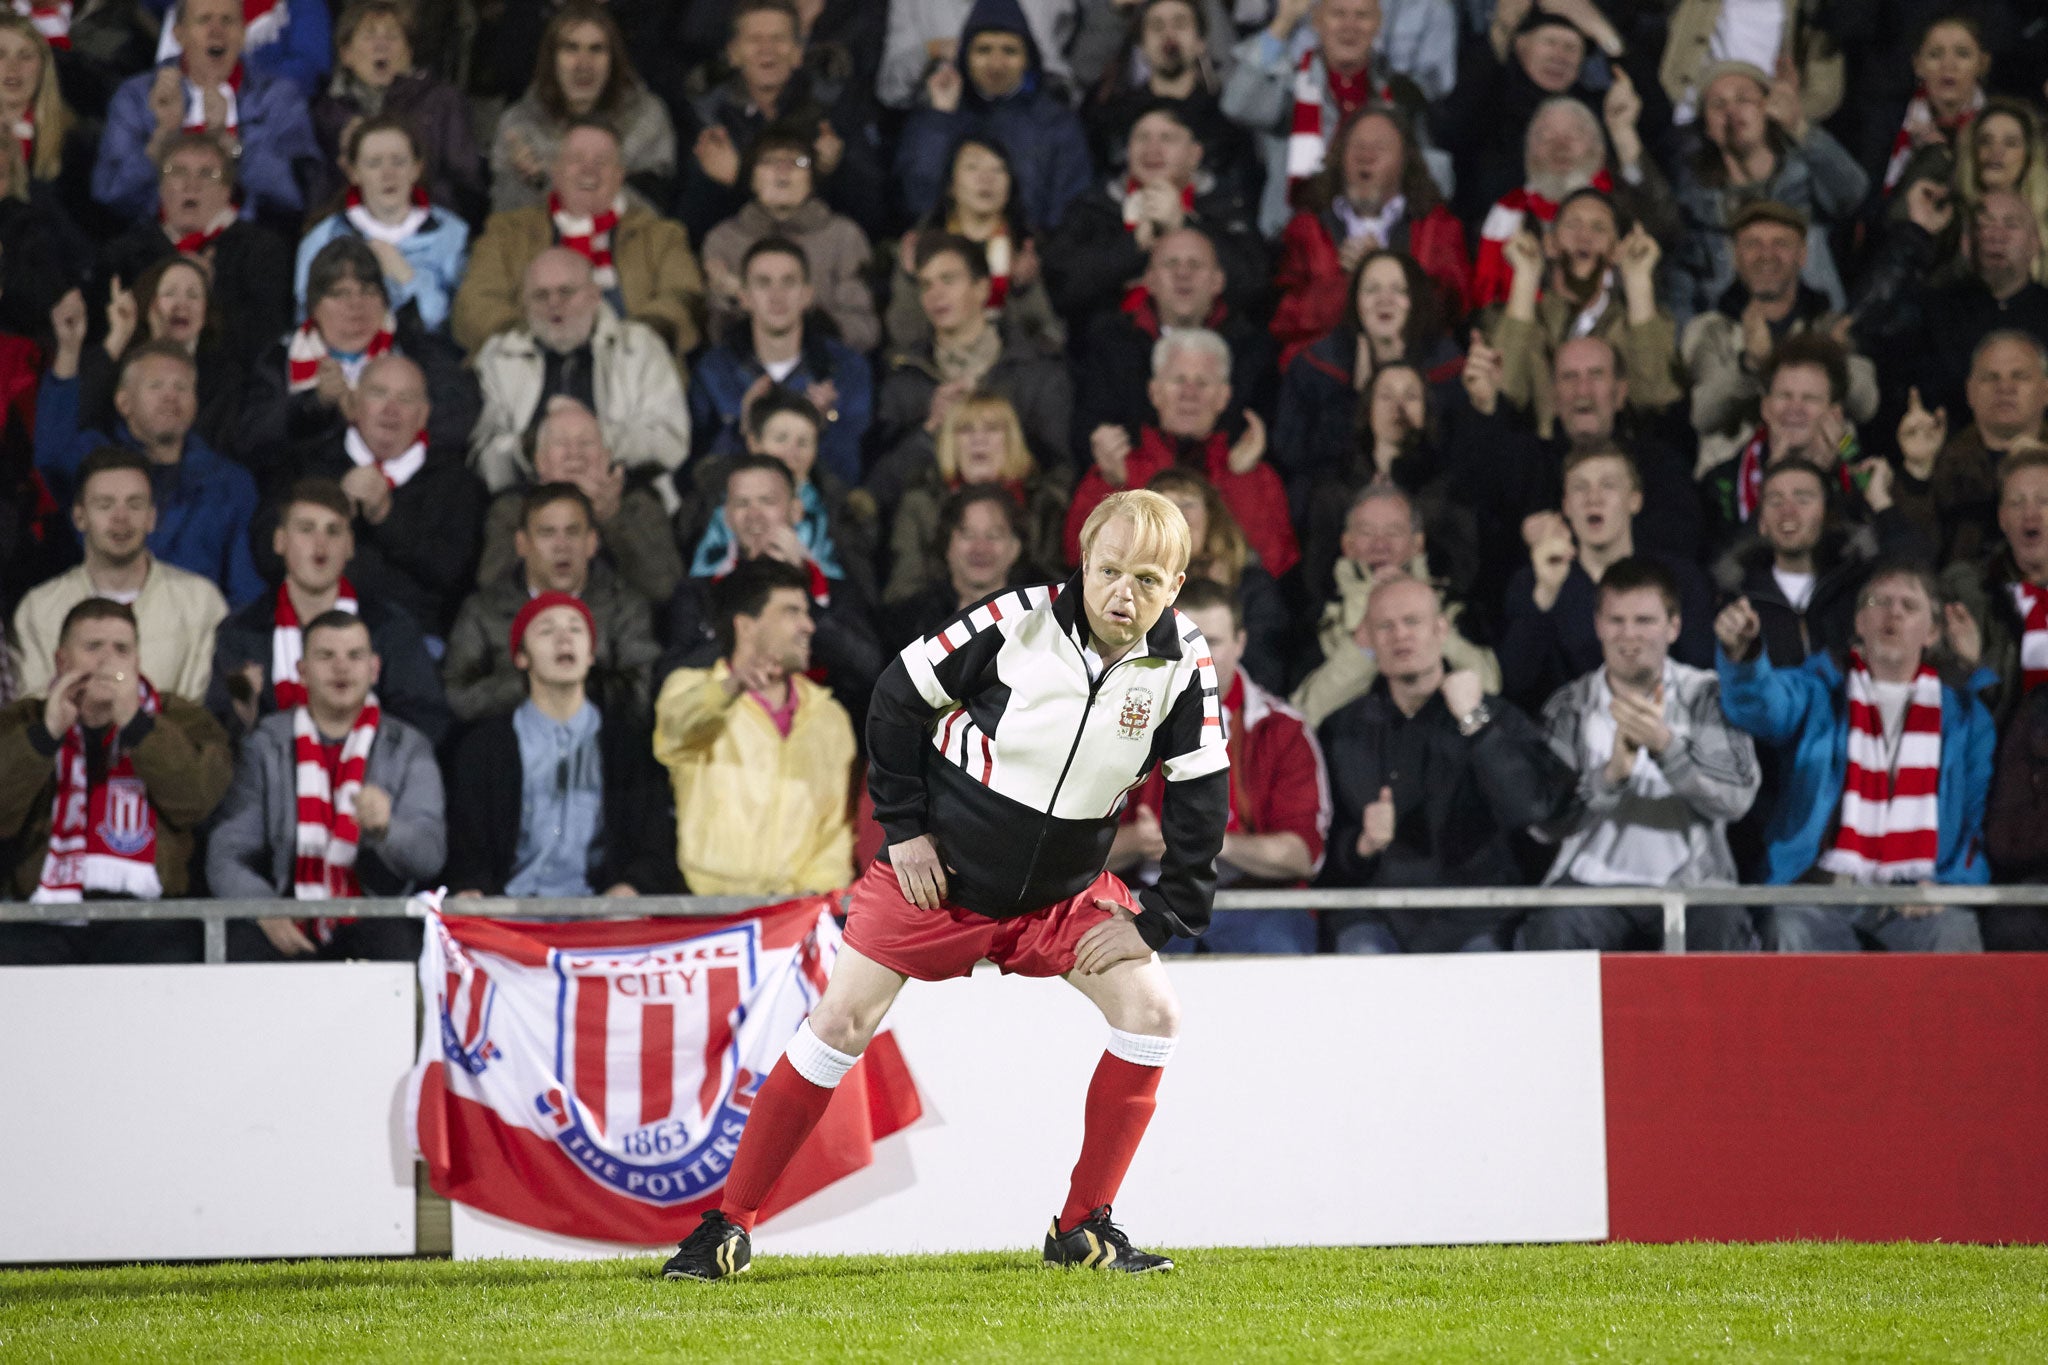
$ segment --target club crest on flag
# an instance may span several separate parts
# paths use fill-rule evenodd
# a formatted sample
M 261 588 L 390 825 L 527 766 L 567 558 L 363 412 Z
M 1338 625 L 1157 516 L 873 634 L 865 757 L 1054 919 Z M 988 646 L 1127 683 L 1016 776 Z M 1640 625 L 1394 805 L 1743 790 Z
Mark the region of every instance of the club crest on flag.
M 107 780 L 104 812 L 99 829 L 100 838 L 111 851 L 125 857 L 132 857 L 142 852 L 149 844 L 153 836 L 147 805 L 148 799 L 146 786 L 141 779 L 133 777 L 112 777 Z
M 758 928 L 750 922 L 690 939 L 652 946 L 555 950 L 550 964 L 558 980 L 554 1072 L 563 1079 L 553 1140 L 590 1175 L 627 1196 L 662 1205 L 687 1202 L 722 1184 L 761 1078 L 740 1065 L 738 1029 L 758 976 Z M 536 1098 L 547 1113 L 549 1095 Z

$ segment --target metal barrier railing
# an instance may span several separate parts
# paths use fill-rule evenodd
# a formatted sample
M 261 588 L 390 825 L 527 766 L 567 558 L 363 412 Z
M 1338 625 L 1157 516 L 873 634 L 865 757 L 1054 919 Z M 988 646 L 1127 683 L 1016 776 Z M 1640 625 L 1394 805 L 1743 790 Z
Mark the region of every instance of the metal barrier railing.
M 1685 888 L 1649 887 L 1302 889 L 1218 892 L 1216 910 L 1482 909 L 1593 906 L 1661 909 L 1665 953 L 1684 953 L 1687 908 L 1696 905 L 1909 905 L 1933 903 L 1959 907 L 2048 905 L 2048 885 L 1970 886 L 1739 885 Z M 0 903 L 0 923 L 47 923 L 86 920 L 198 920 L 203 922 L 205 962 L 226 962 L 226 922 L 264 917 L 303 918 L 320 910 L 360 918 L 399 918 L 418 913 L 407 899 L 383 898 L 321 903 L 292 900 L 110 900 L 60 904 Z M 467 898 L 446 902 L 449 912 L 498 918 L 552 920 L 725 915 L 790 899 L 785 896 L 648 896 L 626 899 L 598 897 L 557 899 Z

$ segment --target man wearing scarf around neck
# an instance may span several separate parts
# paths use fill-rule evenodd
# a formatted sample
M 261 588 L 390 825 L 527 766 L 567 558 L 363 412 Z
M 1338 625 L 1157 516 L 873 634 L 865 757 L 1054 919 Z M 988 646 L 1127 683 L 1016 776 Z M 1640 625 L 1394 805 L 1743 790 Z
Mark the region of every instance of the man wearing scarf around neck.
M 439 871 L 446 854 L 443 781 L 428 740 L 404 722 L 382 712 L 375 690 L 381 667 L 366 624 L 351 612 L 329 609 L 304 626 L 303 699 L 263 719 L 244 743 L 235 778 L 209 840 L 207 871 L 212 894 L 223 898 L 296 899 L 319 911 L 329 902 L 372 896 L 404 896 Z M 271 961 L 301 957 L 409 960 L 419 952 L 419 928 L 413 921 L 318 916 L 299 919 L 280 917 L 229 923 L 229 956 L 235 960 Z
M 485 493 L 458 450 L 432 445 L 428 433 L 432 409 L 421 368 L 409 358 L 389 353 L 367 362 L 355 387 L 340 402 L 349 425 L 321 442 L 281 476 L 293 482 L 306 476 L 338 482 L 354 510 L 352 530 L 355 554 L 346 567 L 347 578 L 362 592 L 404 609 L 427 632 L 432 653 L 473 581 L 485 503 Z M 276 510 L 257 525 L 256 544 L 268 547 Z
M 242 60 L 246 36 L 242 0 L 181 0 L 173 26 L 183 54 L 124 82 L 112 98 L 93 176 L 93 197 L 113 211 L 139 220 L 155 208 L 157 171 L 174 137 L 181 132 L 206 132 L 220 138 L 237 160 L 243 194 L 242 217 L 274 216 L 293 221 L 305 206 L 292 168 L 295 160 L 321 157 L 308 114 L 307 93 L 291 82 L 246 69 Z
M 225 733 L 198 704 L 160 692 L 139 672 L 136 618 L 128 605 L 91 597 L 73 607 L 63 619 L 47 694 L 22 699 L 0 712 L 0 834 L 17 852 L 5 891 L 9 897 L 53 903 L 103 899 L 167 899 L 188 894 L 196 827 L 211 814 L 227 788 L 233 765 Z M 10 925 L 0 939 L 0 962 L 199 961 L 200 937 L 195 922 Z
M 1777 906 L 1757 914 L 1763 946 L 1772 951 L 1858 951 L 1869 944 L 1892 951 L 1981 951 L 1981 934 L 1972 910 L 1939 905 L 1939 885 L 1987 883 L 1991 877 L 1982 831 L 1996 743 L 1995 724 L 1977 694 L 1997 679 L 1978 665 L 1982 637 L 1974 619 L 1955 602 L 1944 607 L 1932 574 L 1906 560 L 1874 568 L 1857 605 L 1854 643 L 1845 663 L 1823 652 L 1796 668 L 1779 668 L 1756 648 L 1759 620 L 1745 597 L 1725 607 L 1715 621 L 1723 708 L 1730 721 L 1785 754 L 1785 786 L 1766 828 L 1761 880 L 1771 884 L 1918 885 L 1929 888 L 1927 903 L 1904 906 Z M 1944 681 L 1931 656 L 1945 638 L 1949 654 L 1968 678 L 1961 688 Z

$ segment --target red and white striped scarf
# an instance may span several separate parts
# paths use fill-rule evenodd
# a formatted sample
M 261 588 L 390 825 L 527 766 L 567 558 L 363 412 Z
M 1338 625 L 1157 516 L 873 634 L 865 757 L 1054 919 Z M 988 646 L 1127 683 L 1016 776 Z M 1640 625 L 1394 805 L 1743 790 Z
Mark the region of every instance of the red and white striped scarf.
M 1931 878 L 1935 872 L 1939 838 L 1938 787 L 1941 752 L 1942 690 L 1937 672 L 1924 661 L 1915 677 L 1895 757 L 1888 758 L 1883 719 L 1876 701 L 1874 681 L 1860 652 L 1852 651 L 1846 689 L 1849 706 L 1846 772 L 1835 845 L 1819 860 L 1821 869 L 1864 883 L 1907 883 Z
M 2010 585 L 2014 603 L 2022 621 L 2020 657 L 2024 693 L 2048 680 L 2048 589 L 2020 580 Z
M 13 12 L 30 20 L 31 25 L 54 49 L 67 50 L 71 47 L 69 30 L 75 8 L 71 0 L 57 0 L 56 4 L 44 0 L 11 0 Z
M 57 783 L 47 855 L 32 902 L 80 902 L 88 892 L 158 900 L 163 892 L 156 865 L 156 816 L 143 780 L 136 776 L 131 756 L 120 748 L 118 730 L 111 726 L 101 742 L 106 752 L 105 779 L 95 787 L 89 780 L 83 723 L 75 723 L 62 738 L 56 758 Z M 148 681 L 137 676 L 140 713 L 160 714 L 160 698 Z
M 1768 426 L 1760 421 L 1752 437 L 1739 452 L 1735 490 L 1736 505 L 1739 520 L 1746 523 L 1751 520 L 1760 503 L 1762 482 L 1766 471 L 1770 439 Z M 1853 476 L 1845 465 L 1837 461 L 1833 472 L 1843 494 L 1855 492 Z
M 295 394 L 316 388 L 320 361 L 331 357 L 340 365 L 349 386 L 352 390 L 369 361 L 392 350 L 395 332 L 395 317 L 388 309 L 383 323 L 364 351 L 353 358 L 345 358 L 332 352 L 310 317 L 293 332 L 287 349 L 288 391 Z
M 1548 224 L 1555 220 L 1560 205 L 1525 186 L 1512 190 L 1497 201 L 1483 222 L 1473 278 L 1474 308 L 1490 303 L 1506 301 L 1514 273 L 1504 254 L 1505 243 L 1521 231 L 1527 217 L 1534 217 L 1538 223 Z M 1604 166 L 1593 174 L 1586 187 L 1612 194 L 1614 182 Z
M 238 215 L 232 206 L 226 208 L 205 228 L 173 238 L 174 249 L 182 254 L 196 255 L 212 247 L 224 232 L 238 221 Z M 167 234 L 171 231 L 161 204 L 158 210 L 158 219 Z
M 996 312 L 1004 307 L 1010 287 L 1013 258 L 1012 247 L 1007 231 L 1000 228 L 984 245 L 985 258 L 990 272 L 988 297 L 985 306 L 987 311 Z
M 1368 71 L 1347 79 L 1327 71 L 1317 50 L 1312 48 L 1300 58 L 1293 84 L 1293 107 L 1286 149 L 1286 171 L 1290 188 L 1322 171 L 1329 136 L 1335 131 L 1325 127 L 1325 93 L 1330 94 L 1338 106 L 1338 120 L 1367 102 L 1393 103 L 1390 84 L 1373 85 Z
M 344 451 L 357 467 L 376 467 L 394 491 L 404 486 L 425 464 L 429 438 L 424 430 L 417 434 L 413 443 L 398 455 L 387 461 L 379 460 L 355 427 L 350 426 L 344 436 Z
M 21 116 L 13 125 L 13 132 L 20 146 L 24 173 L 32 175 L 36 135 L 34 123 L 34 107 L 32 102 L 25 107 Z
M 594 281 L 602 291 L 618 289 L 619 279 L 612 256 L 613 233 L 623 214 L 624 198 L 616 199 L 610 208 L 592 217 L 568 214 L 562 207 L 557 195 L 550 190 L 547 205 L 558 245 L 585 257 L 592 264 Z
M 238 94 L 243 82 L 244 73 L 242 64 L 238 62 L 226 82 L 216 88 L 224 100 L 225 108 L 221 132 L 231 138 L 238 137 L 239 123 Z M 184 81 L 187 102 L 182 129 L 188 133 L 202 133 L 208 131 L 203 90 L 187 77 Z M 180 58 L 181 73 L 184 64 Z
M 362 893 L 354 870 L 360 834 L 356 819 L 357 798 L 365 778 L 367 760 L 382 717 L 376 694 L 371 693 L 341 744 L 336 770 L 330 775 L 321 737 L 306 706 L 295 708 L 293 722 L 297 823 L 292 895 L 301 901 L 357 898 Z
M 424 225 L 431 213 L 430 202 L 423 186 L 415 185 L 411 195 L 411 207 L 397 225 L 383 223 L 363 203 L 360 190 L 353 186 L 347 191 L 344 218 L 361 237 L 397 246 L 412 237 Z
M 1884 192 L 1888 194 L 1895 188 L 1911 159 L 1915 146 L 1910 129 L 1916 124 L 1923 122 L 1935 123 L 1952 136 L 1967 127 L 1984 105 L 1986 98 L 1981 85 L 1974 91 L 1972 101 L 1951 123 L 1940 123 L 1935 116 L 1924 85 L 1916 87 L 1907 107 L 1900 127 L 1894 137 L 1882 184 Z
M 273 631 L 271 673 L 275 705 L 281 711 L 305 705 L 308 696 L 300 675 L 303 646 L 302 624 L 291 601 L 288 587 L 281 585 L 277 591 Z M 332 609 L 355 614 L 360 609 L 352 584 L 344 577 L 338 582 L 338 594 Z

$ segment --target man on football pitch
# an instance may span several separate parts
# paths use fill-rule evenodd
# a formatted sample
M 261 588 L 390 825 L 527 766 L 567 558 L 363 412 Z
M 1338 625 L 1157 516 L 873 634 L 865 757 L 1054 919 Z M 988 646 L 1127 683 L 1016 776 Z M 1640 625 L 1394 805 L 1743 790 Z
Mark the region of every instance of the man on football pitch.
M 1064 585 L 1005 590 L 906 648 L 881 676 L 869 713 L 870 788 L 889 846 L 854 886 L 841 950 L 822 998 L 759 1090 L 724 1189 L 723 1209 L 709 1212 L 663 1269 L 668 1278 L 718 1279 L 748 1269 L 756 1214 L 907 981 L 963 977 L 984 957 L 1008 973 L 1065 977 L 1104 1013 L 1111 1038 L 1088 1089 L 1083 1142 L 1066 1201 L 1044 1239 L 1045 1262 L 1138 1273 L 1172 1268 L 1169 1258 L 1136 1249 L 1110 1219 L 1110 1207 L 1155 1107 L 1155 1092 L 1178 1033 L 1178 1004 L 1155 950 L 1174 935 L 1193 937 L 1207 926 L 1228 805 L 1228 759 L 1208 645 L 1188 620 L 1171 611 L 1190 557 L 1189 529 L 1177 509 L 1158 493 L 1128 490 L 1104 500 L 1082 528 L 1082 571 Z M 1160 881 L 1137 898 L 1105 867 L 1123 798 L 1157 761 L 1167 777 Z

